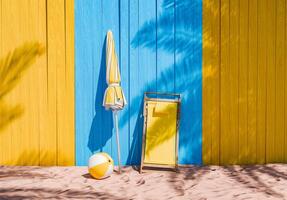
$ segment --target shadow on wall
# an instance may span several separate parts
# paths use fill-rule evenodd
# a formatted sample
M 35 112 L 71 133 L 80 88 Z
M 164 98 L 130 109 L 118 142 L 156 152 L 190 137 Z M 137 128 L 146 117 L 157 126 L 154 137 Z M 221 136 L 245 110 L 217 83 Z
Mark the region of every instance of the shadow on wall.
M 103 151 L 103 147 L 107 144 L 106 143 L 112 136 L 113 131 L 112 126 L 107 126 L 106 123 L 108 122 L 112 122 L 113 119 L 111 111 L 108 111 L 102 106 L 103 102 L 104 92 L 107 87 L 106 78 L 106 38 L 105 38 L 103 46 L 102 51 L 101 63 L 99 76 L 97 86 L 97 90 L 95 101 L 95 111 L 96 113 L 93 119 L 92 125 L 91 125 L 88 143 L 88 147 L 91 152 L 99 151 Z
M 161 6 L 163 11 L 156 19 L 152 19 L 146 22 L 139 30 L 131 42 L 131 47 L 135 49 L 140 48 L 145 48 L 153 52 L 161 52 L 168 55 L 173 58 L 175 63 L 167 64 L 163 71 L 158 71 L 156 79 L 146 81 L 145 85 L 137 91 L 137 95 L 128 102 L 129 109 L 125 108 L 122 112 L 119 123 L 120 128 L 123 128 L 126 124 L 130 123 L 131 117 L 136 119 L 135 125 L 129 128 L 132 140 L 130 145 L 128 157 L 126 161 L 122 161 L 129 165 L 140 164 L 143 121 L 143 94 L 151 88 L 156 88 L 156 92 L 173 91 L 182 95 L 179 147 L 179 162 L 186 164 L 202 164 L 201 157 L 202 111 L 202 66 L 201 62 L 202 52 L 202 28 L 201 19 L 202 13 L 201 8 L 202 0 L 197 0 L 193 1 L 187 0 L 176 1 L 172 0 L 164 0 Z M 106 111 L 102 105 L 104 91 L 106 87 L 105 74 L 105 43 L 102 50 L 101 65 L 97 88 L 95 107 L 96 113 L 93 120 L 90 131 L 88 146 L 91 152 L 102 151 L 108 140 L 112 137 L 112 113 Z M 174 17 L 174 8 L 176 8 L 176 14 Z M 155 27 L 157 27 L 157 33 L 155 33 Z M 111 123 L 110 126 L 105 123 Z M 109 127 L 109 131 L 105 128 Z
M 194 16 L 201 16 L 201 1 L 191 1 L 187 0 L 177 1 L 175 6 L 174 1 L 169 0 L 165 0 L 162 5 L 162 14 L 157 19 L 152 19 L 144 24 L 133 39 L 131 44 L 133 48 L 143 47 L 153 51 L 159 51 L 167 53 L 172 57 L 175 55 L 176 62 L 168 67 L 157 76 L 157 79 L 149 81 L 133 100 L 131 99 L 129 112 L 125 110 L 120 121 L 121 127 L 128 123 L 130 117 L 137 115 L 137 121 L 133 133 L 133 139 L 127 162 L 127 164 L 138 164 L 140 160 L 141 150 L 142 129 L 143 123 L 142 112 L 143 102 L 138 111 L 138 102 L 142 102 L 144 92 L 151 88 L 155 88 L 159 91 L 174 91 L 182 95 L 180 130 L 179 145 L 179 162 L 186 164 L 201 164 L 202 128 L 202 71 L 201 66 L 202 44 L 202 29 L 201 22 Z M 156 50 L 154 34 L 151 34 L 157 24 L 157 48 Z M 176 17 L 173 16 L 174 7 L 176 10 Z M 174 34 L 174 26 L 177 33 Z M 174 41 L 174 36 L 175 34 L 175 44 Z
M 21 46 L 17 48 L 13 51 L 8 53 L 5 57 L 0 60 L 0 131 L 6 127 L 10 123 L 21 115 L 24 109 L 19 105 L 13 106 L 8 105 L 5 100 L 6 95 L 18 84 L 25 71 L 35 62 L 36 58 L 40 56 L 45 52 L 45 48 L 41 44 L 37 42 L 29 42 L 31 43 L 26 43 Z

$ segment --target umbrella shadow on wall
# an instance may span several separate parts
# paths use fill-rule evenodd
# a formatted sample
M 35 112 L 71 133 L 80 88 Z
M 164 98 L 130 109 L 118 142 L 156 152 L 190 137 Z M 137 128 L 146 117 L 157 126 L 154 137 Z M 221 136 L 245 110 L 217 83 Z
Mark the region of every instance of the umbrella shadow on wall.
M 102 53 L 100 69 L 97 86 L 95 102 L 95 114 L 90 130 L 88 143 L 88 147 L 91 152 L 102 151 L 108 140 L 112 137 L 113 129 L 112 123 L 113 121 L 112 112 L 110 111 L 106 111 L 104 107 L 102 106 L 105 89 L 107 88 L 106 77 L 106 38 L 105 38 L 102 50 Z M 110 123 L 112 124 L 107 124 Z
M 141 153 L 141 147 L 143 120 L 142 114 L 143 112 L 143 93 L 150 90 L 152 88 L 156 88 L 157 91 L 174 91 L 181 94 L 182 96 L 180 123 L 179 154 L 180 154 L 179 161 L 183 163 L 201 164 L 201 142 L 201 134 L 202 126 L 201 117 L 202 75 L 201 63 L 202 47 L 201 39 L 202 33 L 202 28 L 200 23 L 196 22 L 194 16 L 201 16 L 200 1 L 177 1 L 175 6 L 174 1 L 165 0 L 161 6 L 163 11 L 159 18 L 148 21 L 141 27 L 133 39 L 131 44 L 133 48 L 146 48 L 153 52 L 158 51 L 170 54 L 172 57 L 176 52 L 176 68 L 173 63 L 167 67 L 164 71 L 160 72 L 159 76 L 154 80 L 147 80 L 143 88 L 139 91 L 139 95 L 130 100 L 129 111 L 124 111 L 120 123 L 121 128 L 128 122 L 130 118 L 137 116 L 133 134 L 133 138 L 127 161 L 127 164 L 139 164 Z M 174 32 L 175 23 L 173 15 L 174 6 L 177 10 L 176 13 L 176 38 L 174 38 Z M 155 25 L 159 31 L 157 35 L 157 49 L 155 49 L 155 34 L 150 33 L 155 30 Z M 176 39 L 176 47 L 173 45 Z M 176 78 L 176 82 L 168 80 L 173 80 Z M 139 102 L 141 102 L 141 106 L 139 108 Z M 158 141 L 153 142 L 158 144 Z
M 133 133 L 133 138 L 131 146 L 129 151 L 128 156 L 126 163 L 129 165 L 132 165 L 139 164 L 141 159 L 142 138 L 143 122 L 143 107 L 144 103 L 143 99 L 143 95 L 141 95 L 140 98 L 140 109 L 138 113 L 136 122 L 135 127 Z M 124 119 L 126 114 L 126 112 L 125 112 L 123 116 Z M 133 106 L 134 105 L 134 101 L 132 101 Z M 123 123 L 128 123 L 127 121 Z M 122 125 L 120 122 L 120 126 Z

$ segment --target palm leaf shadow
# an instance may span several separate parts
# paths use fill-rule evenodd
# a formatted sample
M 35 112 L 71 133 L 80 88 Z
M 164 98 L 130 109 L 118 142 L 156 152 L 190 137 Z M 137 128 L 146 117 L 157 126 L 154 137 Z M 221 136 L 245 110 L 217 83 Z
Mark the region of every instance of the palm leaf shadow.
M 185 110 L 180 115 L 181 122 L 179 130 L 181 134 L 179 138 L 180 147 L 192 146 L 192 155 L 185 155 L 181 154 L 180 162 L 188 163 L 193 162 L 196 164 L 201 164 L 201 140 L 200 136 L 201 132 L 201 108 L 200 104 L 202 74 L 201 63 L 202 39 L 202 28 L 200 22 L 195 22 L 194 16 L 199 16 L 202 14 L 200 9 L 201 1 L 197 0 L 193 1 L 181 0 L 182 1 L 164 0 L 161 6 L 162 11 L 157 17 L 145 22 L 131 41 L 132 48 L 145 48 L 153 52 L 161 52 L 174 57 L 176 53 L 176 63 L 166 66 L 165 70 L 159 72 L 156 78 L 147 82 L 134 98 L 130 100 L 129 111 L 124 111 L 120 119 L 120 127 L 125 126 L 129 119 L 136 116 L 141 117 L 140 121 L 142 124 L 142 108 L 137 107 L 143 98 L 142 94 L 152 88 L 156 88 L 157 91 L 175 91 L 182 94 L 181 110 Z M 133 132 L 133 140 L 129 154 L 132 155 L 136 153 L 140 157 L 140 148 L 141 130 Z M 129 164 L 138 164 L 137 159 L 131 160 L 127 159 Z M 154 137 L 154 144 L 163 142 Z M 191 114 L 195 116 L 191 122 L 190 118 Z M 136 124 L 135 129 L 143 127 Z M 168 80 L 175 80 L 176 77 L 176 83 Z M 192 106 L 197 104 L 198 107 Z
M 23 113 L 23 108 L 19 105 L 8 105 L 5 100 L 5 96 L 17 85 L 27 69 L 35 62 L 36 58 L 42 55 L 45 51 L 44 47 L 40 43 L 36 42 L 29 42 L 31 43 L 26 43 L 21 46 L 10 52 L 4 57 L 0 61 L 0 131 L 4 128 L 10 123 L 17 118 Z

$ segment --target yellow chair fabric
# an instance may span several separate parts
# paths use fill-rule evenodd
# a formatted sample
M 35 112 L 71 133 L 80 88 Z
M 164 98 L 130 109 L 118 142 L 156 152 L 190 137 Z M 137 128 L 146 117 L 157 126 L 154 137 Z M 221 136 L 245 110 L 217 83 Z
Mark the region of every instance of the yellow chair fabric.
M 176 164 L 176 134 L 177 128 L 176 130 L 177 120 L 177 106 L 178 106 L 177 102 L 173 102 L 153 101 L 149 100 L 147 103 L 147 112 L 146 139 L 144 163 L 149 164 L 174 165 Z

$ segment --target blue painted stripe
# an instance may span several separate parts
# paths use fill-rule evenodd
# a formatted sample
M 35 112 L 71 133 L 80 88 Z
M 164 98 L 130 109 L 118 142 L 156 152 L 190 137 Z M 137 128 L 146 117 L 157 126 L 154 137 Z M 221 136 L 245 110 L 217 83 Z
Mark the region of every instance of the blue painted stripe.
M 139 164 L 141 153 L 143 119 L 142 115 L 143 93 L 147 91 L 174 92 L 181 93 L 183 97 L 181 115 L 179 161 L 183 164 L 201 164 L 202 128 L 202 0 L 161 0 L 153 1 L 139 0 L 135 1 L 125 0 L 113 0 L 109 1 L 101 0 L 76 0 L 75 8 L 76 30 L 76 165 L 86 165 L 88 158 L 93 152 L 104 151 L 111 155 L 117 163 L 115 136 L 113 130 L 112 113 L 102 107 L 103 94 L 106 87 L 105 78 L 105 33 L 110 28 L 114 34 L 122 78 L 122 85 L 129 104 L 119 115 L 121 152 L 123 164 Z

